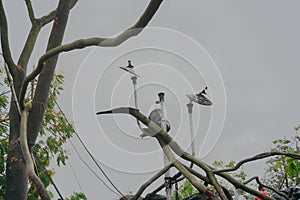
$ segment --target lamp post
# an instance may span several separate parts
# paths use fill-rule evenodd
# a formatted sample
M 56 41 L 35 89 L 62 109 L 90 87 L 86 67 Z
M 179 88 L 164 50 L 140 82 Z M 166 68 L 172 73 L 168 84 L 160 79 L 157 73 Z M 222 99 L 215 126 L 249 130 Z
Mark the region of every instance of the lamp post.
M 165 94 L 162 92 L 158 94 L 161 113 L 158 112 L 157 114 L 157 110 L 154 110 L 153 114 L 155 119 L 156 119 L 156 123 L 160 124 L 162 129 L 166 132 L 170 129 L 170 125 L 166 118 L 165 99 Z M 131 78 L 133 86 L 134 94 L 134 98 L 135 108 L 139 109 L 138 108 L 137 85 L 137 78 L 140 76 L 136 74 L 134 70 L 134 66 L 132 65 L 130 59 L 128 62 L 128 66 L 126 67 L 118 67 L 121 69 L 131 74 Z M 170 170 L 165 173 L 166 200 L 171 200 L 172 196 L 172 186 L 170 182 Z M 142 138 L 143 136 L 144 135 L 148 135 L 143 131 L 145 131 L 141 126 L 139 121 L 137 119 L 137 123 L 139 128 L 143 133 Z M 164 164 L 165 166 L 169 164 L 169 160 L 164 153 Z M 150 118 L 152 121 L 151 116 L 151 114 L 150 113 Z
M 193 122 L 192 113 L 193 115 L 193 102 L 192 104 L 191 102 L 187 104 L 188 112 L 189 116 L 190 132 L 191 145 L 192 155 L 195 156 L 195 150 L 194 137 Z
M 162 92 L 161 92 L 157 95 L 159 96 L 159 100 L 161 108 L 161 127 L 163 130 L 163 131 L 167 132 L 166 110 L 165 107 L 165 94 Z M 170 174 L 170 170 L 168 170 L 165 174 L 166 199 L 169 200 L 171 200 L 172 196 L 172 186 L 170 182 L 170 179 L 171 175 Z M 164 161 L 164 166 L 168 165 L 169 163 L 169 161 L 166 155 L 165 154 L 163 155 Z
M 201 105 L 207 106 L 211 106 L 212 104 L 212 102 L 204 95 L 208 94 L 206 93 L 207 87 L 205 87 L 200 93 L 196 94 L 188 94 L 186 95 L 190 101 L 187 105 L 189 117 L 190 131 L 191 145 L 192 155 L 195 156 L 195 148 L 194 137 L 193 120 L 193 102 L 194 102 Z
M 134 100 L 135 108 L 138 109 L 138 104 L 137 87 L 137 78 L 140 77 L 139 75 L 135 73 L 134 68 L 134 66 L 132 65 L 130 60 L 128 60 L 128 66 L 126 67 L 118 67 L 121 69 L 131 74 L 131 78 L 133 86 L 134 94 Z M 140 122 L 139 121 L 139 120 L 135 120 L 137 121 L 137 124 L 139 128 L 142 132 L 143 133 L 142 136 L 144 133 L 143 127 L 142 129 Z

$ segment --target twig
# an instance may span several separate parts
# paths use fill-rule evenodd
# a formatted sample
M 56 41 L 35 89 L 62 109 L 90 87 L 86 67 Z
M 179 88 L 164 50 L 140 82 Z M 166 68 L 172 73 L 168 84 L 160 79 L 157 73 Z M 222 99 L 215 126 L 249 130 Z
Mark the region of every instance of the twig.
M 298 154 L 288 152 L 284 152 L 272 151 L 271 152 L 267 152 L 258 154 L 254 156 L 243 160 L 237 163 L 234 167 L 225 169 L 216 170 L 214 171 L 215 173 L 224 172 L 234 171 L 236 170 L 244 164 L 248 162 L 265 158 L 278 155 L 282 155 L 286 156 L 300 160 L 300 155 Z
M 7 90 L 9 91 L 2 92 L 0 95 L 1 96 L 11 92 L 11 90 Z
M 258 176 L 255 176 L 245 181 L 244 184 L 247 184 L 253 180 L 256 180 L 257 184 L 258 184 L 263 187 L 268 189 L 281 196 L 282 196 L 287 200 L 289 200 L 288 196 L 285 194 L 273 188 L 263 184 L 264 183 L 261 183 Z

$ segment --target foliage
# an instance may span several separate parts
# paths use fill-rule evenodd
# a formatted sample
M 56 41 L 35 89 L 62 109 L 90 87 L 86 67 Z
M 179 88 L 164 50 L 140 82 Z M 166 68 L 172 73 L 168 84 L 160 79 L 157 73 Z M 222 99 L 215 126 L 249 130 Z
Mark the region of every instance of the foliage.
M 195 189 L 193 185 L 192 186 L 191 182 L 186 179 L 185 179 L 182 185 L 181 184 L 178 190 L 178 195 L 179 199 L 181 199 L 191 196 L 191 195 L 199 193 L 197 189 Z M 174 196 L 175 196 L 175 191 L 173 195 Z M 173 197 L 174 198 L 175 200 L 175 197 Z
M 40 132 L 41 137 L 40 137 L 33 150 L 33 154 L 35 158 L 37 171 L 40 178 L 46 187 L 50 185 L 50 177 L 54 175 L 55 171 L 53 169 L 45 170 L 49 166 L 51 160 L 56 159 L 57 166 L 65 165 L 68 158 L 69 152 L 63 148 L 63 144 L 73 135 L 73 128 L 65 119 L 63 113 L 55 108 L 55 102 L 63 89 L 62 85 L 64 81 L 64 77 L 63 74 L 55 74 L 50 89 L 50 93 L 46 111 L 45 110 L 45 115 Z M 7 156 L 8 140 L 8 126 L 9 122 L 8 115 L 8 106 L 10 95 L 9 93 L 5 94 L 0 94 L 0 165 L 0 199 L 4 199 L 6 181 L 5 176 L 5 165 Z M 35 187 L 31 186 L 28 193 L 28 199 L 33 200 L 38 198 L 38 193 Z M 4 81 L 5 77 L 3 68 L 0 67 L 0 80 Z M 9 90 L 8 84 L 1 83 L 0 87 L 6 88 L 3 91 Z M 32 95 L 27 94 L 27 101 L 31 101 Z M 33 83 L 31 87 L 35 87 Z
M 8 96 L 4 92 L 0 94 L 0 199 L 4 199 L 4 194 L 6 182 L 5 175 L 5 165 L 7 157 L 8 139 L 8 124 L 9 126 L 8 117 Z M 5 79 L 4 74 L 4 69 L 0 67 L 0 80 L 4 80 Z M 7 90 L 7 86 L 5 86 L 5 84 L 0 82 L 0 87 L 2 92 Z
M 70 197 L 65 199 L 66 200 L 87 200 L 87 197 L 83 194 L 85 193 L 79 192 L 80 193 L 74 192 L 76 193 L 73 193 Z
M 284 156 L 277 156 L 267 160 L 267 167 L 264 179 L 269 183 L 271 187 L 279 190 L 283 188 L 284 186 L 287 187 L 291 186 L 300 185 L 300 162 L 296 159 Z M 280 139 L 273 141 L 274 146 L 270 151 L 278 151 L 296 153 L 300 153 L 299 149 L 298 144 L 300 140 L 299 136 L 295 136 L 290 139 Z M 299 126 L 294 129 L 299 130 L 298 129 Z
M 237 180 L 241 182 L 244 182 L 246 179 L 247 175 L 245 172 L 243 167 L 242 167 L 236 171 L 231 172 L 232 177 L 233 177 Z M 239 189 L 235 190 L 232 186 L 227 183 L 229 182 L 225 182 L 221 180 L 219 182 L 226 188 L 228 189 L 232 196 L 236 195 L 236 194 L 240 195 L 244 195 L 245 197 L 246 193 L 245 192 Z M 236 161 L 231 161 L 227 164 L 223 164 L 225 163 L 222 161 L 214 161 L 213 164 L 213 166 L 219 169 L 230 168 L 234 167 L 236 163 L 234 162 Z

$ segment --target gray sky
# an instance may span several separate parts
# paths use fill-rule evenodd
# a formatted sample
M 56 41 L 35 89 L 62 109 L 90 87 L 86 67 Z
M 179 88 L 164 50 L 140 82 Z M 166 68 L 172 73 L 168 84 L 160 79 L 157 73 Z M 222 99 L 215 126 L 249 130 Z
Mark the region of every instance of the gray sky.
M 236 161 L 263 151 L 271 147 L 272 140 L 295 135 L 294 127 L 299 124 L 299 95 L 298 91 L 300 70 L 299 65 L 300 30 L 298 25 L 300 2 L 295 0 L 283 1 L 276 0 L 228 1 L 190 1 L 166 0 L 161 6 L 147 29 L 138 36 L 115 48 L 91 48 L 61 55 L 57 68 L 63 71 L 66 77 L 65 88 L 59 102 L 70 118 L 76 122 L 78 132 L 85 142 L 102 164 L 104 169 L 123 193 L 134 191 L 163 165 L 161 152 L 155 139 L 146 138 L 142 140 L 138 138 L 140 134 L 133 119 L 127 116 L 94 116 L 95 111 L 121 106 L 133 105 L 132 87 L 130 77 L 119 70 L 117 66 L 125 66 L 130 58 L 142 78 L 138 79 L 140 108 L 143 113 L 148 114 L 157 98 L 157 93 L 163 90 L 166 94 L 168 118 L 172 126 L 171 135 L 185 148 L 189 148 L 188 118 L 185 105 L 187 101 L 185 94 L 200 91 L 204 86 L 209 85 L 209 96 L 215 105 L 209 108 L 194 106 L 194 122 L 196 133 L 197 156 L 210 163 L 215 160 Z M 80 1 L 72 11 L 66 33 L 64 42 L 70 42 L 76 39 L 94 36 L 107 37 L 112 36 L 131 26 L 138 18 L 148 3 L 146 0 L 113 1 Z M 18 57 L 30 25 L 23 2 L 6 1 L 11 46 L 14 58 Z M 90 199 L 116 199 L 116 196 L 106 189 L 88 170 L 74 153 L 70 157 L 70 161 L 83 190 Z M 75 191 L 80 191 L 70 166 L 58 168 L 54 179 L 65 196 Z M 30 65 L 36 64 L 38 58 L 45 48 L 49 25 L 41 34 Z M 54 1 L 33 2 L 38 17 L 57 5 Z M 245 170 L 251 175 L 262 174 L 264 165 L 260 162 L 246 165 Z M 80 146 L 75 138 L 74 145 Z M 152 189 L 162 182 L 157 182 Z M 87 161 L 96 170 L 92 163 Z M 70 145 L 65 146 L 72 149 Z

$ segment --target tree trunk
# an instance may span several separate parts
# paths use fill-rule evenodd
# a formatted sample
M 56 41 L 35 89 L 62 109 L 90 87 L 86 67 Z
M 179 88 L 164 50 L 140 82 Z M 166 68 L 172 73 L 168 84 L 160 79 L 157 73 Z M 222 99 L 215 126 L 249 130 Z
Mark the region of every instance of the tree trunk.
M 10 112 L 10 131 L 8 155 L 6 171 L 6 200 L 23 200 L 27 199 L 28 183 L 28 178 L 27 169 L 23 157 L 19 142 L 20 130 L 20 117 L 15 104 L 11 103 Z M 50 86 L 52 78 L 57 62 L 58 56 L 54 56 L 46 62 L 46 64 L 40 75 L 33 103 L 32 109 L 29 115 L 28 128 L 28 143 L 30 150 L 34 147 L 41 125 L 43 119 L 47 104 Z M 68 18 L 70 7 L 70 0 L 60 0 L 58 5 L 57 12 L 49 39 L 47 49 L 48 50 L 61 44 L 64 34 Z M 15 80 L 14 78 L 16 94 L 19 95 L 21 86 L 24 79 L 24 73 L 21 69 L 19 75 Z M 13 98 L 10 102 L 14 102 Z
M 58 58 L 58 55 L 56 55 L 47 60 L 45 65 L 40 74 L 39 77 L 34 97 L 32 104 L 32 109 L 29 115 L 28 124 L 28 144 L 30 149 L 32 149 L 36 141 L 41 125 L 47 105 L 48 98 L 49 94 L 50 86 L 56 66 Z M 61 45 L 63 38 L 68 18 L 70 7 L 70 0 L 60 0 L 57 10 L 57 12 L 48 42 L 47 51 L 60 45 Z
M 9 139 L 8 154 L 6 170 L 6 199 L 9 200 L 25 200 L 27 196 L 28 184 L 28 180 L 26 166 L 23 157 L 19 142 L 20 130 L 20 116 L 17 109 L 14 99 L 11 99 L 10 112 L 9 111 L 10 123 L 10 132 Z M 14 81 L 14 87 L 18 96 L 24 77 L 23 71 L 19 71 L 19 75 Z

